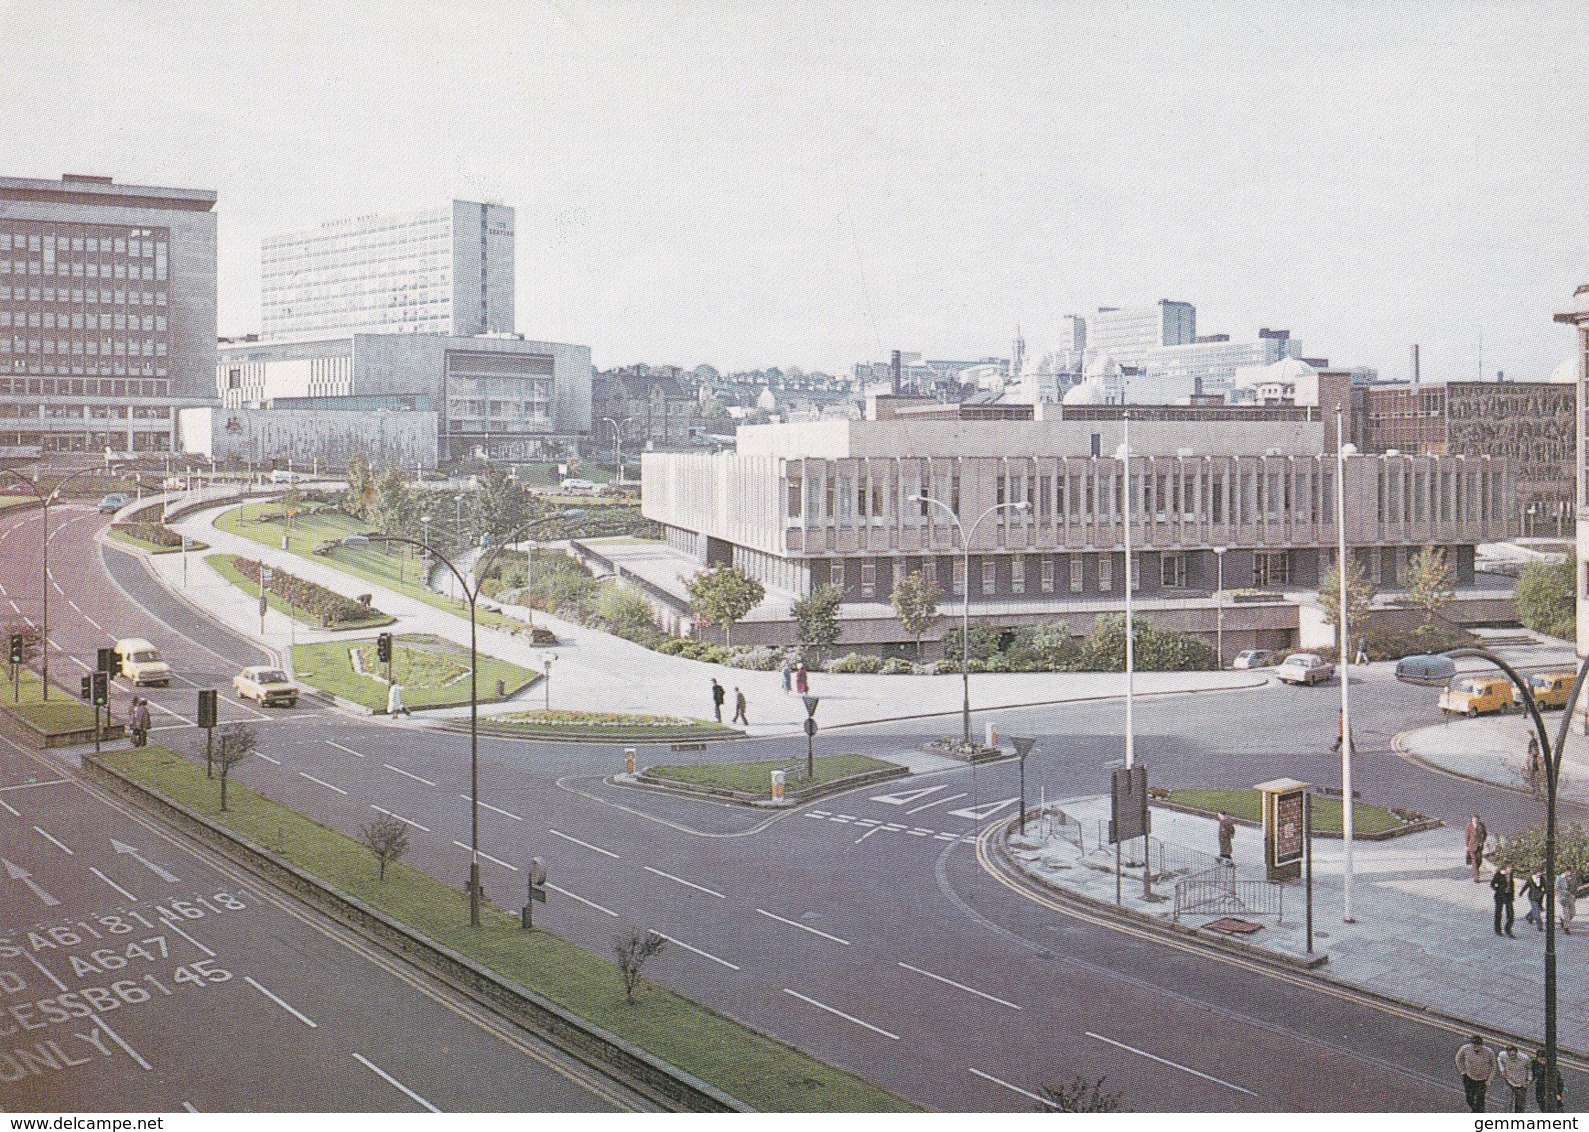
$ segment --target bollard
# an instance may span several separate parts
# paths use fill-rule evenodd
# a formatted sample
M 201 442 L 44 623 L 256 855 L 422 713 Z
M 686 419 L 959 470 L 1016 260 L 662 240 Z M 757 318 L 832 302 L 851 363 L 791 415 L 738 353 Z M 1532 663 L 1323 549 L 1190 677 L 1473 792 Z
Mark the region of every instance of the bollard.
M 505 680 L 499 678 L 496 682 L 496 697 L 500 699 L 505 697 Z
M 785 780 L 786 776 L 784 771 L 774 769 L 771 773 L 771 781 L 772 801 L 776 806 L 784 803 Z
M 632 747 L 626 747 L 624 750 L 626 774 L 633 776 L 636 771 L 636 749 Z

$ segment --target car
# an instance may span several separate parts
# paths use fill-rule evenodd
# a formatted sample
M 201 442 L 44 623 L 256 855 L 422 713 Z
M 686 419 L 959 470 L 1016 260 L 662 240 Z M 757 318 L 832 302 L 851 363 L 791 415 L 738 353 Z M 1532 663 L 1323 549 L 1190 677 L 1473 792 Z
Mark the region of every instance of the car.
M 119 663 L 120 675 L 136 686 L 168 686 L 172 678 L 171 670 L 157 649 L 148 640 L 141 638 L 126 638 L 117 641 L 113 648 Z
M 299 697 L 299 688 L 282 670 L 269 666 L 251 666 L 245 668 L 233 678 L 234 691 L 239 699 L 253 699 L 262 707 L 280 706 L 295 707 Z
M 1334 665 L 1316 654 L 1308 653 L 1296 653 L 1286 657 L 1276 670 L 1277 677 L 1284 682 L 1308 685 L 1329 681 L 1334 676 Z
M 1396 663 L 1395 674 L 1398 681 L 1429 686 L 1445 687 L 1455 674 L 1456 666 L 1450 658 L 1436 654 L 1413 654 L 1402 658 Z
M 1508 678 L 1498 675 L 1460 676 L 1453 680 L 1439 697 L 1438 706 L 1444 712 L 1472 717 L 1483 714 L 1510 711 L 1513 705 L 1512 686 Z
M 273 469 L 269 475 L 270 482 L 274 484 L 286 483 L 290 484 L 303 482 L 309 478 L 305 475 L 285 469 Z
M 1232 662 L 1231 667 L 1237 670 L 1255 669 L 1270 666 L 1273 662 L 1273 654 L 1271 650 L 1261 649 L 1247 649 L 1238 653 Z
M 98 504 L 98 511 L 102 514 L 112 514 L 127 506 L 132 501 L 129 495 L 117 492 L 105 495 Z
M 1577 674 L 1572 670 L 1533 673 L 1525 679 L 1539 709 L 1561 708 L 1565 706 Z M 1511 692 L 1515 706 L 1521 708 L 1523 704 L 1522 694 L 1514 687 Z

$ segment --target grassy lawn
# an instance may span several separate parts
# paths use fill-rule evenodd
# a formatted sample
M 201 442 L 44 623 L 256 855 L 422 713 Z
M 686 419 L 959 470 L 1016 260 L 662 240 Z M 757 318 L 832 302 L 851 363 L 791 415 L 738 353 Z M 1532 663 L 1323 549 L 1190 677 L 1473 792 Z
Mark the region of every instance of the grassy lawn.
M 814 760 L 815 780 L 805 778 L 805 758 L 740 763 L 664 765 L 646 768 L 645 775 L 700 786 L 771 797 L 771 771 L 782 770 L 787 771 L 786 786 L 789 790 L 797 790 L 875 771 L 893 769 L 896 765 L 858 754 L 820 755 Z
M 1223 809 L 1234 817 L 1259 823 L 1262 819 L 1261 795 L 1253 790 L 1176 789 L 1170 791 L 1170 800 L 1176 804 L 1204 810 L 1211 814 Z M 1360 833 L 1379 833 L 1397 829 L 1407 824 L 1387 808 L 1358 801 L 1353 806 L 1354 831 Z M 1341 834 L 1343 808 L 1340 800 L 1316 795 L 1313 801 L 1313 819 L 1315 832 Z
M 3 704 L 5 708 L 46 734 L 53 735 L 82 730 L 93 730 L 95 713 L 93 707 L 53 683 L 48 702 L 41 698 L 42 682 L 38 674 L 24 667 L 20 673 L 18 701 L 13 702 L 11 681 L 6 680 L 4 685 Z M 0 674 L 9 675 L 8 669 L 0 669 Z M 101 710 L 101 722 L 107 718 Z
M 530 738 L 540 735 L 566 735 L 574 733 L 587 738 L 607 738 L 616 741 L 644 742 L 664 735 L 669 741 L 741 735 L 737 729 L 703 720 L 637 714 L 555 710 L 537 710 L 490 716 L 489 723 L 492 730 L 510 730 Z
M 204 779 L 203 767 L 159 746 L 111 753 L 103 761 L 313 874 L 332 887 L 384 912 L 435 942 L 467 957 L 764 1111 L 913 1111 L 908 1103 L 854 1075 L 832 1067 L 662 987 L 644 982 L 632 1004 L 626 1002 L 615 963 L 543 930 L 522 932 L 517 919 L 488 906 L 480 929 L 470 928 L 466 893 L 400 861 L 388 866 L 386 882 L 378 883 L 375 858 L 359 843 L 234 783 L 228 786 L 229 811 L 219 814 L 218 783 Z
M 234 565 L 234 555 L 218 553 L 206 556 L 205 562 L 232 585 L 240 589 L 250 597 L 257 599 L 260 587 L 245 577 Z M 267 591 L 267 606 L 291 617 L 306 626 L 317 629 L 321 627 L 317 619 L 311 614 L 292 605 L 276 593 Z M 372 628 L 392 624 L 395 618 L 385 614 L 377 613 L 371 617 L 355 622 L 342 622 L 330 627 L 337 630 L 355 630 Z
M 113 527 L 108 532 L 110 538 L 125 544 L 154 554 L 181 553 L 182 546 L 164 546 L 136 536 L 127 531 Z M 196 552 L 208 549 L 208 544 L 195 540 L 190 540 L 187 548 L 189 552 Z
M 444 707 L 469 703 L 468 650 L 429 636 L 405 636 L 395 639 L 392 675 L 402 687 L 403 705 L 410 707 Z M 387 706 L 388 685 L 353 669 L 349 649 L 358 649 L 369 671 L 384 673 L 384 666 L 377 663 L 374 638 L 293 646 L 294 676 L 301 682 L 382 712 Z M 504 680 L 509 696 L 531 682 L 536 672 L 481 654 L 478 681 L 481 698 L 494 697 L 496 680 Z

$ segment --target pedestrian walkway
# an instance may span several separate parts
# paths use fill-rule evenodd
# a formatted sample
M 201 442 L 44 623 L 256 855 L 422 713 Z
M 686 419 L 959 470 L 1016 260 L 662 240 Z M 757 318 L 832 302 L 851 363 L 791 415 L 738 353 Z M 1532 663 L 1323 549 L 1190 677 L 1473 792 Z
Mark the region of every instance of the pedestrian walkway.
M 1483 1031 L 1512 1034 L 1532 1043 L 1543 1037 L 1543 934 L 1522 920 L 1528 905 L 1519 894 L 1514 938 L 1494 934 L 1492 893 L 1487 883 L 1476 884 L 1464 862 L 1463 830 L 1444 827 L 1386 841 L 1353 843 L 1353 923 L 1344 922 L 1344 845 L 1340 839 L 1314 839 L 1314 954 L 1328 959 L 1312 973 L 1382 997 L 1464 1020 Z M 1020 870 L 1109 911 L 1117 905 L 1113 848 L 1097 846 L 1096 823 L 1109 819 L 1108 797 L 1078 797 L 1051 804 L 1080 825 L 1084 844 L 1075 844 L 1076 827 L 1028 819 L 1028 836 L 1009 839 L 1009 860 Z M 1170 845 L 1165 871 L 1178 862 L 1187 871 L 1155 882 L 1152 900 L 1144 899 L 1140 868 L 1123 872 L 1120 906 L 1167 926 L 1175 923 L 1175 882 L 1196 875 L 1218 853 L 1216 820 L 1155 807 L 1152 814 L 1153 837 Z M 1251 913 L 1232 903 L 1179 917 L 1179 927 L 1207 939 L 1224 938 L 1205 926 L 1226 916 L 1262 927 L 1236 939 L 1274 957 L 1299 962 L 1307 960 L 1305 885 L 1299 879 L 1278 887 L 1279 904 L 1262 915 L 1257 892 L 1241 886 Z M 1589 932 L 1557 935 L 1560 1039 L 1562 1048 L 1589 1055 Z M 1261 881 L 1264 876 L 1262 831 L 1247 824 L 1237 829 L 1234 869 L 1201 873 Z
M 1392 740 L 1397 752 L 1427 766 L 1473 780 L 1514 789 L 1529 790 L 1526 763 L 1529 738 L 1535 734 L 1530 717 L 1521 713 L 1462 719 L 1401 733 Z M 1589 805 L 1589 738 L 1569 731 L 1563 757 L 1559 796 L 1563 801 Z M 1544 713 L 1548 732 L 1554 743 L 1561 720 L 1560 712 Z
M 806 715 L 800 696 L 782 691 L 781 673 L 730 668 L 657 653 L 626 640 L 535 611 L 534 624 L 550 628 L 560 640 L 556 647 L 533 646 L 526 638 L 481 627 L 478 644 L 482 653 L 541 671 L 552 656 L 551 708 L 711 718 L 710 680 L 714 677 L 725 686 L 731 710 L 736 686 L 747 694 L 750 735 L 798 734 Z M 325 561 L 304 557 L 225 532 L 213 525 L 219 509 L 198 512 L 173 524 L 176 529 L 210 545 L 210 551 L 244 555 L 347 595 L 370 593 L 375 607 L 397 618 L 394 633 L 429 633 L 467 648 L 470 630 L 465 606 L 456 614 L 341 571 Z M 945 716 L 945 733 L 955 732 L 960 698 L 960 676 L 894 676 L 811 673 L 810 693 L 821 698 L 817 718 L 824 730 L 869 722 Z M 196 553 L 188 556 L 186 585 L 179 554 L 148 556 L 153 572 L 167 587 L 234 631 L 263 643 L 287 663 L 291 644 L 350 636 L 307 628 L 271 609 L 260 619 L 257 601 L 224 581 Z M 980 724 L 999 708 L 1122 696 L 1126 685 L 1122 674 L 973 674 L 972 699 Z M 1135 686 L 1138 695 L 1259 687 L 1268 682 L 1268 674 L 1244 672 L 1138 673 Z M 482 711 L 522 711 L 524 704 L 482 706 Z M 508 616 L 527 619 L 529 611 L 509 606 Z M 544 704 L 544 689 L 530 699 Z

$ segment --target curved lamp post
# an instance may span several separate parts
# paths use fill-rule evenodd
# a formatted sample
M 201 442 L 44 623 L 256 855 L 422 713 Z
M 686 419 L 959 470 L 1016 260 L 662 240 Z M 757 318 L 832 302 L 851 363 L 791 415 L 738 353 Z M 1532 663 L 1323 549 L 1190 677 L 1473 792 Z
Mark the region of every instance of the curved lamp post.
M 1025 513 L 1032 509 L 1027 501 L 997 504 L 982 512 L 967 532 L 957 512 L 947 504 L 935 498 L 917 494 L 909 497 L 909 501 L 936 506 L 948 514 L 955 523 L 961 539 L 964 587 L 962 609 L 963 744 L 968 748 L 971 743 L 969 680 L 969 607 L 971 580 L 969 571 L 970 547 L 980 523 L 990 515 L 1001 510 L 1013 510 Z
M 341 546 L 364 546 L 374 539 L 387 543 L 396 542 L 429 551 L 430 555 L 447 567 L 462 589 L 469 606 L 470 638 L 470 748 L 471 780 L 470 800 L 471 820 L 471 856 L 469 884 L 471 926 L 480 927 L 479 816 L 478 741 L 477 601 L 490 564 L 501 549 L 541 523 L 556 519 L 576 517 L 584 513 L 582 509 L 568 509 L 535 520 L 518 529 L 511 537 L 493 546 L 473 571 L 476 580 L 473 587 L 449 558 L 424 543 L 404 536 L 388 535 L 351 535 L 338 540 Z
M 1354 814 L 1352 772 L 1353 741 L 1350 707 L 1350 628 L 1348 622 L 1348 581 L 1350 573 L 1346 532 L 1345 482 L 1348 457 L 1358 454 L 1355 445 L 1343 442 L 1343 409 L 1337 404 L 1337 470 L 1336 474 L 1338 609 L 1338 653 L 1341 699 L 1341 742 L 1343 815 L 1342 822 L 1343 844 L 1343 922 L 1355 923 L 1352 894 L 1353 880 Z
M 1555 944 L 1555 901 L 1557 814 L 1559 779 L 1563 754 L 1572 716 L 1589 674 L 1589 664 L 1580 665 L 1553 745 L 1538 705 L 1526 681 L 1506 662 L 1489 650 L 1478 648 L 1457 648 L 1438 655 L 1451 659 L 1481 659 L 1500 669 L 1517 689 L 1535 730 L 1546 769 L 1546 820 L 1544 884 L 1545 922 L 1544 983 L 1544 1044 L 1546 1081 L 1559 1081 L 1557 1017 L 1557 960 Z M 1559 1111 L 1559 1099 L 1549 1090 L 1550 1111 Z
M 614 488 L 616 491 L 621 485 L 623 480 L 621 451 L 622 439 L 622 425 L 634 423 L 634 418 L 626 418 L 621 422 L 611 417 L 602 417 L 601 420 L 613 426 L 614 432 L 615 474 Z

